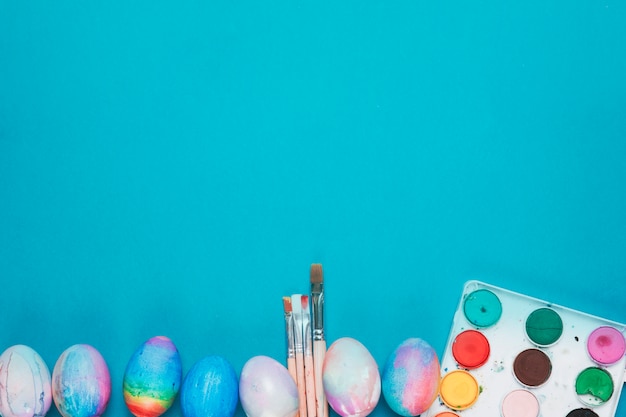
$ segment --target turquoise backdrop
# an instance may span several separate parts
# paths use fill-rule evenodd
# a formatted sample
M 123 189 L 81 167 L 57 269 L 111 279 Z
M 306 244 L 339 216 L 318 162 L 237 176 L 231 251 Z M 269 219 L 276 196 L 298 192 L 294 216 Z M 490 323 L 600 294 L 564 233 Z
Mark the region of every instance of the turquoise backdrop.
M 152 336 L 167 335 L 179 346 L 185 372 L 206 354 L 220 354 L 239 372 L 250 357 L 263 354 L 284 361 L 285 343 L 281 296 L 307 291 L 311 262 L 324 264 L 326 287 L 326 330 L 329 343 L 345 335 L 362 341 L 381 367 L 392 350 L 407 337 L 422 337 L 442 354 L 464 281 L 476 279 L 619 322 L 626 321 L 626 2 L 619 0 L 527 1 L 178 1 L 0 1 L 0 351 L 18 342 L 35 348 L 51 368 L 64 349 L 79 342 L 94 345 L 108 362 L 114 390 L 105 417 L 129 416 L 121 394 L 122 373 L 135 348 Z M 373 417 L 393 416 L 382 397 Z M 165 416 L 182 416 L 178 401 Z M 626 416 L 624 397 L 617 415 Z

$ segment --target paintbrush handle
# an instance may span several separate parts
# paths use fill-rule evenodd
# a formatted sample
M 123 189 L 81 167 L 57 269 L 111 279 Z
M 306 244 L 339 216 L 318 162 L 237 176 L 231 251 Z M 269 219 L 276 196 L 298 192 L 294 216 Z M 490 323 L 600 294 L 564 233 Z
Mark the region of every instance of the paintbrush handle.
M 287 367 L 289 372 L 297 386 L 297 369 L 295 356 L 292 356 L 287 358 Z M 298 413 L 293 417 L 299 417 L 299 411 Z
M 317 417 L 328 417 L 329 413 L 328 406 L 323 387 L 322 374 L 322 370 L 326 349 L 326 340 L 315 340 L 313 343 L 314 365 L 315 375 L 314 373 L 316 395 Z
M 297 385 L 297 377 L 296 364 L 295 357 L 288 357 L 287 360 L 287 366 L 288 370 L 294 381 Z
M 316 406 L 316 388 L 314 367 L 313 356 L 310 354 L 305 354 L 304 361 L 305 359 L 305 379 L 306 389 L 307 409 L 308 417 L 316 417 L 317 413 Z
M 299 417 L 307 417 L 306 390 L 305 377 L 304 356 L 302 352 L 296 352 L 295 358 L 297 371 L 297 383 L 299 403 Z

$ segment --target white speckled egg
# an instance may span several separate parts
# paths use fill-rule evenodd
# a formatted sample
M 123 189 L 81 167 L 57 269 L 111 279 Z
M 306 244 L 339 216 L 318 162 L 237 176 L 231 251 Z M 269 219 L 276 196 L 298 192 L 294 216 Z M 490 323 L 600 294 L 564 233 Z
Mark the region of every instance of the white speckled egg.
M 420 415 L 430 407 L 436 398 L 438 392 L 440 376 L 440 366 L 435 350 L 426 342 L 418 338 L 411 338 L 402 342 L 390 355 L 385 365 L 382 376 L 382 383 L 383 395 L 390 408 L 398 414 L 407 417 Z
M 5 350 L 0 357 L 0 414 L 4 417 L 25 417 L 44 416 L 50 408 L 52 400 L 51 387 L 51 377 L 48 367 L 38 353 L 28 346 L 22 345 L 15 345 Z
M 267 356 L 255 356 L 248 360 L 242 370 L 239 382 L 239 396 L 242 407 L 248 417 L 294 417 L 298 410 L 298 390 L 295 382 L 284 365 Z
M 326 353 L 323 365 L 323 385 L 328 402 L 335 412 L 344 417 L 364 417 L 371 413 L 378 403 L 381 392 L 381 379 L 377 364 L 372 356 L 365 346 L 353 338 L 345 337 L 337 340 L 331 345 Z

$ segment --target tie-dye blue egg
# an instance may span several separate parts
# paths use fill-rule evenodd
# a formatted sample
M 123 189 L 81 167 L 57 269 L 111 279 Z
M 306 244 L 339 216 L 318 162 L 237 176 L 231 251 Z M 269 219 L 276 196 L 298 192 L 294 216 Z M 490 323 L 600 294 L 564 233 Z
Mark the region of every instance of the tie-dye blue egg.
M 76 344 L 65 350 L 58 359 L 52 372 L 52 389 L 53 399 L 62 417 L 97 417 L 103 414 L 108 404 L 111 390 L 111 385 L 109 369 L 102 355 L 92 346 L 85 344 Z
M 427 342 L 419 338 L 409 338 L 396 347 L 387 360 L 382 375 L 382 387 L 383 395 L 390 408 L 398 414 L 406 417 L 419 415 L 425 412 L 436 399 L 439 387 L 440 373 L 439 361 L 435 351 Z

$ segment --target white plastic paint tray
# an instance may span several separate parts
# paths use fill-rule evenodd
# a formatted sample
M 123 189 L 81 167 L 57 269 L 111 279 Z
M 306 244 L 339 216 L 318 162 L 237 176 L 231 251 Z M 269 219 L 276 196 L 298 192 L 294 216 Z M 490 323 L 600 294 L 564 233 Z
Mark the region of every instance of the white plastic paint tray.
M 465 284 L 462 296 L 455 314 L 445 351 L 441 359 L 442 384 L 436 401 L 422 417 L 433 417 L 443 412 L 454 413 L 462 417 L 502 416 L 507 417 L 564 417 L 578 409 L 590 410 L 601 417 L 614 417 L 625 378 L 626 356 L 622 353 L 618 360 L 610 364 L 601 364 L 593 359 L 587 347 L 589 336 L 598 328 L 609 329 L 623 338 L 626 333 L 626 325 L 597 317 L 500 288 L 478 281 L 470 281 Z M 544 383 L 525 385 L 514 371 L 514 365 L 519 354 L 528 349 L 539 350 L 549 358 L 551 369 L 549 376 Z M 473 368 L 477 363 L 470 363 L 470 368 L 460 364 L 453 354 L 453 347 L 458 358 L 460 342 L 455 342 L 457 336 L 468 330 L 477 331 L 488 340 L 489 348 L 488 357 L 483 365 Z M 546 308 L 562 319 L 562 331 L 556 342 L 542 340 L 539 346 L 528 334 L 537 339 L 533 331 L 533 324 L 529 322 L 530 334 L 527 330 L 527 320 L 537 309 L 544 313 Z M 604 401 L 584 392 L 583 378 L 577 382 L 581 372 L 592 367 L 591 375 L 610 375 L 613 385 L 613 391 L 608 400 L 604 389 Z M 482 327 L 485 323 L 480 320 L 471 322 L 464 311 L 465 307 L 474 320 L 471 310 L 479 307 L 478 314 L 486 313 L 488 323 L 493 317 L 493 306 L 476 305 L 476 295 L 487 295 L 494 294 L 501 305 L 501 315 L 493 324 Z M 534 413 L 531 406 L 520 404 L 514 406 L 516 412 L 503 412 L 503 406 L 511 408 L 511 397 L 504 401 L 508 394 L 521 389 L 525 396 L 529 391 L 537 402 L 538 412 Z M 478 394 L 473 405 L 461 410 L 468 402 L 463 402 L 475 387 L 465 384 L 467 375 L 457 371 L 448 381 L 456 379 L 457 386 L 445 382 L 448 374 L 458 370 L 467 372 L 476 382 Z M 464 404 L 444 404 L 444 388 L 448 394 L 448 401 L 458 394 Z M 525 361 L 519 357 L 516 370 L 523 369 Z M 531 372 L 535 371 L 532 364 L 527 364 Z M 527 377 L 521 377 L 523 382 L 528 383 Z M 558 329 L 546 330 L 558 333 Z M 468 363 L 465 358 L 461 362 Z

